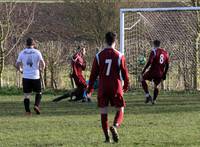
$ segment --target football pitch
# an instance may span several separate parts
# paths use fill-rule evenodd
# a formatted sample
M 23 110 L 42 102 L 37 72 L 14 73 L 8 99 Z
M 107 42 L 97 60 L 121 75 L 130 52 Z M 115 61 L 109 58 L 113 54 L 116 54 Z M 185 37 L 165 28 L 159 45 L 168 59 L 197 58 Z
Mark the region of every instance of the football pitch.
M 81 147 L 98 147 L 109 146 L 132 147 L 149 147 L 153 146 L 160 147 L 200 147 L 200 97 L 199 93 L 185 94 L 178 93 L 168 94 L 161 94 L 158 98 L 158 103 L 155 105 L 145 105 L 143 95 L 140 93 L 130 92 L 124 95 L 127 103 L 124 121 L 119 131 L 120 139 L 118 143 L 105 144 L 103 135 L 100 124 L 100 118 L 96 104 L 95 96 L 93 96 L 93 103 L 75 103 L 64 100 L 58 103 L 52 103 L 51 100 L 55 97 L 52 95 L 44 95 L 42 102 L 42 114 L 38 116 L 39 115 L 34 114 L 30 117 L 24 115 L 24 110 L 22 100 L 22 96 L 19 95 L 15 96 L 0 96 L 0 147 L 11 147 L 15 146 L 20 147 Z M 111 125 L 114 115 L 114 110 L 110 109 L 109 121 Z M 32 97 L 32 105 L 34 100 Z

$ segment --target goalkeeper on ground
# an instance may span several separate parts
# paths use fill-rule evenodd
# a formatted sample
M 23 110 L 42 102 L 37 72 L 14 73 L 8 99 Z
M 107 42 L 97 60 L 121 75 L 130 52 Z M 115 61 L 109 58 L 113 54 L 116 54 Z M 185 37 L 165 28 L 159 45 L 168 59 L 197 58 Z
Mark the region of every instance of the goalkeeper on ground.
M 87 84 L 85 78 L 83 77 L 82 70 L 83 72 L 86 68 L 86 62 L 84 58 L 86 52 L 85 48 L 82 48 L 78 47 L 77 51 L 73 56 L 71 60 L 72 72 L 72 74 L 71 75 L 75 83 L 77 88 L 76 88 L 70 92 L 67 93 L 61 96 L 54 99 L 53 102 L 56 102 L 68 97 L 71 97 L 71 100 L 74 101 L 78 101 L 80 100 L 87 101 L 89 100 L 90 102 L 90 99 L 85 100 L 84 93 L 87 87 Z M 75 96 L 75 99 L 72 99 L 73 96 Z

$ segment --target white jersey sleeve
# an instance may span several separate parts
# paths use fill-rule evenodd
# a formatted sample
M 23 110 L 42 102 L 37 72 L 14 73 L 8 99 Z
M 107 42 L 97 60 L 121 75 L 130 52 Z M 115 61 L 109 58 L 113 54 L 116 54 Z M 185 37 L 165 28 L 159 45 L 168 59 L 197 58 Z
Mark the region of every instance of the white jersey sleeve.
M 20 52 L 18 58 L 17 59 L 17 63 L 22 62 L 22 52 Z
M 40 51 L 38 51 L 38 56 L 40 61 L 44 61 L 43 57 Z

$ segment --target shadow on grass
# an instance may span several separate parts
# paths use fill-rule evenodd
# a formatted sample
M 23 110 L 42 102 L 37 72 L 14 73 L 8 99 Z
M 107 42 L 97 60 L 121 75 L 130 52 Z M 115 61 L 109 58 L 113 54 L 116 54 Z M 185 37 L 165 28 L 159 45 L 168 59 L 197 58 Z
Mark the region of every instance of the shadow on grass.
M 96 106 L 96 103 L 88 103 L 74 102 L 62 101 L 58 103 L 56 103 L 49 101 L 45 101 L 41 103 L 41 115 L 46 116 L 53 116 L 72 115 L 85 115 L 98 114 L 98 110 Z M 24 111 L 23 102 L 17 101 L 8 102 L 3 101 L 5 102 L 0 102 L 0 117 L 3 116 L 20 116 L 24 115 Z M 32 100 L 30 107 L 32 112 L 33 112 L 33 107 L 34 103 Z
M 126 114 L 148 114 L 153 113 L 151 114 L 162 113 L 172 113 L 191 112 L 200 111 L 200 99 L 198 96 L 194 97 L 167 97 L 158 99 L 158 103 L 155 105 L 148 104 L 144 104 L 143 98 L 142 97 L 138 97 L 132 98 L 132 96 L 127 96 L 127 106 L 125 110 Z M 42 101 L 41 108 L 42 116 L 53 116 L 74 115 L 94 115 L 99 113 L 97 106 L 96 101 L 89 103 L 73 102 L 69 102 L 66 100 L 61 101 L 57 103 L 54 103 L 49 100 L 45 100 L 47 101 Z M 22 101 L 0 101 L 0 117 L 11 116 L 21 116 L 24 114 L 24 110 L 23 103 Z M 114 113 L 114 109 L 111 109 L 110 113 Z M 33 101 L 32 99 L 31 108 L 33 107 Z

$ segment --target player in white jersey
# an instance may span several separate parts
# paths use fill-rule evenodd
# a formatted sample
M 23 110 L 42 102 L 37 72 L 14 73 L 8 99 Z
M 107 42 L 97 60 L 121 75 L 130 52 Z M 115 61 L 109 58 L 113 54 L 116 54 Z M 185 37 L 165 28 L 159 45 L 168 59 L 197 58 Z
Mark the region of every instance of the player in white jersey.
M 32 38 L 28 38 L 26 42 L 27 47 L 20 52 L 17 60 L 16 65 L 17 69 L 23 74 L 23 83 L 24 101 L 24 105 L 26 113 L 26 114 L 30 115 L 31 114 L 30 105 L 30 96 L 32 92 L 35 92 L 35 100 L 34 109 L 36 113 L 36 114 L 40 114 L 40 107 L 39 109 L 41 98 L 42 98 L 41 87 L 40 74 L 40 70 L 44 70 L 45 66 L 45 62 L 44 61 L 42 55 L 40 51 L 34 48 L 35 46 L 35 42 Z

